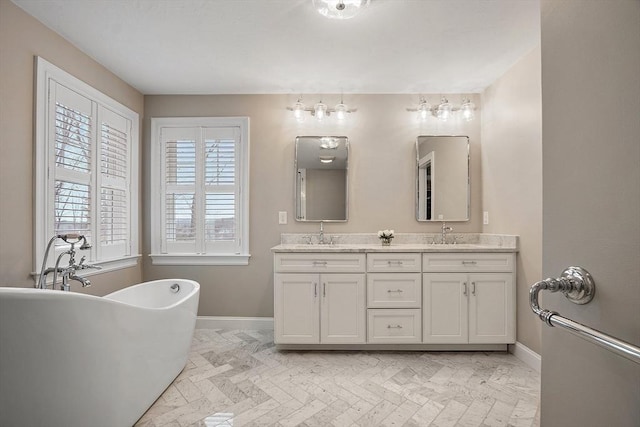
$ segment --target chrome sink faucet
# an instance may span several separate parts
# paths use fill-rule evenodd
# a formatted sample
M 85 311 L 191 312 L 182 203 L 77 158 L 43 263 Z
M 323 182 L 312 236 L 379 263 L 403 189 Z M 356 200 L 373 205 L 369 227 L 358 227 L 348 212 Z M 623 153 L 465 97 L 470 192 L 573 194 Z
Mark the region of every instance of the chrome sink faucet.
M 446 222 L 443 221 L 442 223 L 441 238 L 441 244 L 446 244 L 446 235 L 447 231 L 453 231 L 453 228 L 448 226 L 446 226 Z
M 319 240 L 319 244 L 325 244 L 324 237 L 323 223 L 324 222 L 320 221 L 320 225 Z

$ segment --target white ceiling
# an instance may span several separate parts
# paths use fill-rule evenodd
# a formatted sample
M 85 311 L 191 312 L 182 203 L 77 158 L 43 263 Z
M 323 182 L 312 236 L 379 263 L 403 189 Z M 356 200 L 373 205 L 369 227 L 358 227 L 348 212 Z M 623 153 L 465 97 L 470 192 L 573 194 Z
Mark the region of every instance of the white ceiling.
M 368 8 L 351 20 L 330 20 L 321 16 L 312 8 L 312 0 L 13 0 L 17 5 L 55 31 L 144 94 L 359 93 L 478 93 L 492 83 L 520 58 L 539 44 L 539 0 L 372 0 Z

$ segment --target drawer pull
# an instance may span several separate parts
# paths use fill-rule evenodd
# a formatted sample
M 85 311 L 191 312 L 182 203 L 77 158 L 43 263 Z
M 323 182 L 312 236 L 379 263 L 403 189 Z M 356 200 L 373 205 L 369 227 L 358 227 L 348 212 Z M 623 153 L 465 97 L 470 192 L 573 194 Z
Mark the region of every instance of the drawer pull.
M 388 293 L 402 293 L 403 291 L 402 289 L 399 289 L 395 290 L 387 290 Z
M 316 283 L 314 283 L 314 297 L 317 297 L 318 295 L 318 284 Z
M 472 295 L 476 295 L 476 283 L 474 282 L 472 282 Z
M 395 260 L 395 261 L 390 260 L 388 261 L 387 261 L 389 266 L 394 265 L 401 266 L 403 265 L 403 261 L 399 260 Z
M 466 297 L 467 293 L 467 282 L 464 282 L 463 285 L 464 289 L 463 291 L 463 295 L 465 295 Z
M 387 329 L 400 329 L 404 328 L 402 326 L 398 324 L 399 325 L 389 325 L 388 324 Z
M 327 265 L 327 261 L 313 261 L 313 266 L 325 266 Z
M 473 261 L 463 260 L 462 263 L 464 265 L 476 265 L 477 263 L 477 261 Z

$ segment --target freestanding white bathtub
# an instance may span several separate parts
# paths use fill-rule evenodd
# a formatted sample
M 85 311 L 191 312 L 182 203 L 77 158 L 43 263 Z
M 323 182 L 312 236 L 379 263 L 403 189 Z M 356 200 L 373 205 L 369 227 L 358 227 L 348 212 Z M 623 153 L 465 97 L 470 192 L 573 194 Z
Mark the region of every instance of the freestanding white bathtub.
M 179 374 L 186 364 L 195 326 L 200 284 L 191 280 L 172 279 L 147 282 L 126 288 L 103 297 L 97 297 L 71 292 L 18 288 L 0 287 L 0 426 L 86 427 L 90 426 L 121 427 L 133 425 Z

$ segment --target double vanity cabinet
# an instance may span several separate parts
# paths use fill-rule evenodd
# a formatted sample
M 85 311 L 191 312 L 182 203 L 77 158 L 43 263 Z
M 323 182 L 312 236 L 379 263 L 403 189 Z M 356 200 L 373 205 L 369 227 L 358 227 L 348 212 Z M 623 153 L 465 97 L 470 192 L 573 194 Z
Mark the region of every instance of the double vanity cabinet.
M 501 349 L 515 341 L 515 247 L 474 244 L 448 245 L 412 244 L 385 247 L 372 244 L 348 245 L 303 245 L 283 244 L 273 248 L 274 257 L 274 340 L 277 345 L 287 348 L 366 348 Z

